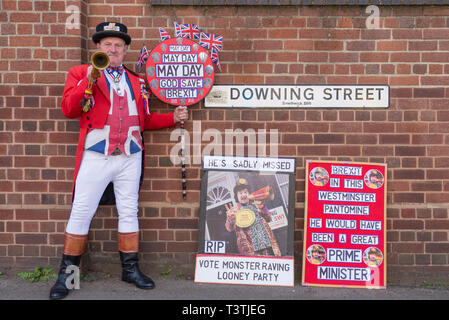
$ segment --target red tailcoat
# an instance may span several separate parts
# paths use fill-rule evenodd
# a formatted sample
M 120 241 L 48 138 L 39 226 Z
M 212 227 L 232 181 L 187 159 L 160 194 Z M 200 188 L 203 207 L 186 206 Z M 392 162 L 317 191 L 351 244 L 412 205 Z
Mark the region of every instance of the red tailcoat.
M 103 72 L 93 87 L 93 91 L 94 105 L 89 112 L 83 112 L 81 105 L 84 95 L 85 90 L 89 84 L 86 76 L 89 65 L 80 65 L 70 69 L 67 78 L 63 94 L 61 108 L 65 116 L 72 119 L 78 118 L 80 127 L 80 133 L 76 156 L 75 170 L 72 191 L 72 201 L 74 194 L 74 190 L 76 179 L 81 163 L 85 139 L 88 132 L 92 129 L 102 129 L 105 125 L 111 104 L 108 85 Z M 139 119 L 139 123 L 141 131 L 145 129 L 154 130 L 174 126 L 173 112 L 165 114 L 152 113 L 148 114 L 144 105 L 140 82 L 138 77 L 130 72 L 124 71 L 127 73 L 136 102 Z M 113 195 L 106 195 L 106 191 L 100 204 L 111 204 L 115 203 L 115 197 Z M 113 190 L 111 183 L 106 190 L 108 193 Z M 142 176 L 144 171 L 142 167 Z

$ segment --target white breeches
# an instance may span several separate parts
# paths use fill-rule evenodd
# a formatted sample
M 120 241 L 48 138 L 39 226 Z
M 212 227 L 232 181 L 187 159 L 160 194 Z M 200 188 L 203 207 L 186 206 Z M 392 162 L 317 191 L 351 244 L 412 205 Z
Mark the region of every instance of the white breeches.
M 139 184 L 141 173 L 142 152 L 135 153 L 128 157 L 123 154 L 115 156 L 108 156 L 92 151 L 84 151 L 80 168 L 77 177 L 75 187 L 75 193 L 70 216 L 66 229 L 67 233 L 82 235 L 88 234 L 91 221 L 98 207 L 101 198 L 105 189 L 110 182 L 113 182 L 118 214 L 118 232 L 135 232 L 139 230 L 137 214 L 138 212 L 138 202 Z

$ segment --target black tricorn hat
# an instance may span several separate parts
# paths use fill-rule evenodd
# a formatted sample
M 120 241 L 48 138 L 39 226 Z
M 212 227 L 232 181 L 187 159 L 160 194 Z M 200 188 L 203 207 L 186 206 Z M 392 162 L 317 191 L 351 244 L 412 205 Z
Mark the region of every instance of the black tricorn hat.
M 92 37 L 93 43 L 99 43 L 102 38 L 109 37 L 118 37 L 124 40 L 127 46 L 131 43 L 131 37 L 127 33 L 127 27 L 123 24 L 116 22 L 103 22 L 98 24 L 96 28 L 96 33 Z

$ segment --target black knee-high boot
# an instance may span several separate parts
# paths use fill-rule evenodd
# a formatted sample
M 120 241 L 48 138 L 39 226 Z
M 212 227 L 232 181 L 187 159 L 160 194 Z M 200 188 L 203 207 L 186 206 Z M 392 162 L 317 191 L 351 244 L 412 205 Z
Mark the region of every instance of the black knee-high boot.
M 77 235 L 65 233 L 64 240 L 64 245 L 62 259 L 60 264 L 60 268 L 57 280 L 54 286 L 51 288 L 49 298 L 52 299 L 63 299 L 69 294 L 69 290 L 66 285 L 67 278 L 72 274 L 70 273 L 66 273 L 66 268 L 72 265 L 79 267 L 81 259 L 87 240 L 87 235 Z
M 139 234 L 138 232 L 126 233 L 122 233 L 118 232 L 118 245 L 122 267 L 122 280 L 126 282 L 135 284 L 137 288 L 146 289 L 152 289 L 156 286 L 152 279 L 141 272 L 138 265 L 138 250 Z
M 138 265 L 138 253 L 130 253 L 120 252 L 120 257 L 122 265 L 122 280 L 129 283 L 134 283 L 138 288 L 143 289 L 152 289 L 156 286 L 152 279 L 141 272 Z
M 71 265 L 79 266 L 81 258 L 81 255 L 77 256 L 72 256 L 63 254 L 59 272 L 58 277 L 56 282 L 53 286 L 50 291 L 50 299 L 63 299 L 69 294 L 69 290 L 66 285 L 67 278 L 72 274 L 70 272 L 66 274 L 66 269 Z

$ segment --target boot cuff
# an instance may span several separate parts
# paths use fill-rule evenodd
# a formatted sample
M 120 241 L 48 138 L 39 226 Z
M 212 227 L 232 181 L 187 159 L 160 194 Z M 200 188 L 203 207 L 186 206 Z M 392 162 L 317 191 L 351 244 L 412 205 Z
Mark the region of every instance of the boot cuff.
M 88 235 L 80 235 L 72 234 L 65 232 L 64 237 L 64 243 L 63 254 L 73 256 L 79 256 L 83 254 L 85 249 L 85 246 L 87 242 Z
M 139 251 L 139 232 L 135 232 L 125 233 L 118 232 L 118 249 L 120 252 L 129 253 L 134 253 Z

